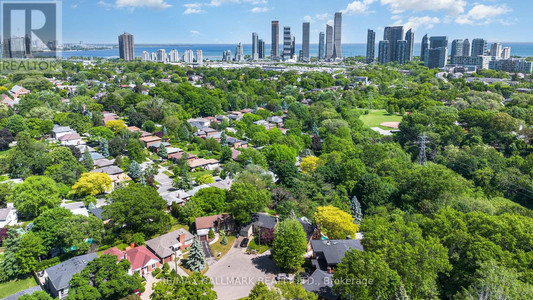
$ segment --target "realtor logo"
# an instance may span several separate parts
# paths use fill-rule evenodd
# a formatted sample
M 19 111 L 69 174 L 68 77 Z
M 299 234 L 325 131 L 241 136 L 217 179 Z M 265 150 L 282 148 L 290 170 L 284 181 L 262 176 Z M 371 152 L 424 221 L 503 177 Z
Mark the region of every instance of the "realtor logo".
M 56 52 L 60 38 L 61 26 L 60 22 L 61 10 L 61 1 L 1 1 L 2 50 L 2 58 L 6 59 L 10 58 L 15 59 L 33 58 L 33 51 L 44 52 Z M 55 57 L 55 55 L 47 57 Z

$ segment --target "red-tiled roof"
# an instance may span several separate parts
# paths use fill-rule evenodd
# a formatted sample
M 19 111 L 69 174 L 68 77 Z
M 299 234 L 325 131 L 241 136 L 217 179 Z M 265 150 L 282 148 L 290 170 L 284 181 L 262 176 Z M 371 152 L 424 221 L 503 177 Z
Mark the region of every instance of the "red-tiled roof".
M 222 220 L 231 221 L 233 217 L 229 214 L 220 214 L 218 215 L 208 216 L 204 217 L 200 217 L 195 219 L 196 228 L 197 230 L 210 228 L 215 227 L 215 223 L 220 220 L 221 222 Z
M 151 252 L 145 247 L 144 246 L 140 246 L 126 251 L 126 259 L 130 262 L 132 270 L 136 270 L 141 268 L 147 265 L 151 259 L 158 261 L 159 259 Z
M 115 255 L 119 261 L 123 259 L 124 255 L 122 251 L 121 251 L 115 247 L 109 249 L 104 251 L 103 254 Z

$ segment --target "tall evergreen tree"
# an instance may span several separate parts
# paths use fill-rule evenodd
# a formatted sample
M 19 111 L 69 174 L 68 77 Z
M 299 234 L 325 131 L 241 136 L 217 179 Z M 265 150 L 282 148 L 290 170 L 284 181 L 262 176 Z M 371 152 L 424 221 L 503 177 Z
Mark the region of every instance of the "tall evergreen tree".
M 316 123 L 313 123 L 312 130 L 312 132 L 315 137 L 319 137 L 320 134 L 319 131 L 318 127 Z
M 137 180 L 141 177 L 142 173 L 141 167 L 139 163 L 136 161 L 132 161 L 132 162 L 129 167 L 128 172 L 128 174 L 132 179 Z
M 192 271 L 195 272 L 200 272 L 205 269 L 205 264 L 206 264 L 204 252 L 203 251 L 197 236 L 195 236 L 189 252 L 189 255 L 187 261 L 187 268 Z
M 105 139 L 101 139 L 99 142 L 99 153 L 103 155 L 104 157 L 108 157 L 110 156 L 109 151 L 109 145 L 107 140 Z
M 82 161 L 82 165 L 89 171 L 93 169 L 94 163 L 94 162 L 90 153 L 88 150 L 89 149 L 86 149 L 83 155 Z
M 162 128 L 162 132 L 164 136 L 167 136 L 168 132 L 167 128 L 164 126 Z
M 225 132 L 224 130 L 221 134 L 220 139 L 220 144 L 222 147 L 227 146 L 227 137 Z
M 168 158 L 168 152 L 166 148 L 163 143 L 161 143 L 159 149 L 158 154 L 161 158 L 166 159 Z
M 361 208 L 361 205 L 356 196 L 353 196 L 353 197 L 350 203 L 350 208 L 354 219 L 354 223 L 359 224 L 360 226 L 363 216 Z

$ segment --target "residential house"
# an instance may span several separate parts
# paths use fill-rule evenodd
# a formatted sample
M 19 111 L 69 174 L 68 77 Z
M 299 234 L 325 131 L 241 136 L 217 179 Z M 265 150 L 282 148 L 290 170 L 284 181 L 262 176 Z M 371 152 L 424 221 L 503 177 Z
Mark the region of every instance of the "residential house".
M 233 137 L 227 137 L 227 139 L 226 140 L 229 146 L 234 149 L 242 148 L 246 148 L 248 147 L 248 143 L 244 141 L 237 139 Z
M 211 229 L 215 232 L 219 232 L 221 230 L 228 232 L 232 232 L 235 228 L 235 224 L 233 218 L 231 214 L 221 214 L 217 215 L 196 218 L 195 221 L 196 227 L 196 231 L 198 236 L 201 241 L 207 241 L 208 237 L 209 230 Z
M 333 274 L 318 269 L 312 273 L 308 280 L 303 284 L 304 289 L 309 292 L 315 292 L 319 297 L 319 299 L 335 300 L 340 297 L 334 293 L 332 288 L 333 286 Z
M 363 251 L 363 247 L 360 240 L 348 239 L 344 240 L 312 240 L 311 243 L 313 254 L 312 264 L 318 269 L 329 272 L 333 271 L 337 264 L 339 264 L 344 257 L 346 252 L 352 249 Z
M 127 274 L 133 275 L 135 272 L 142 276 L 148 273 L 161 266 L 159 258 L 145 247 L 143 246 L 139 246 L 125 251 L 124 255 L 124 259 L 130 261 L 131 267 Z
M 363 251 L 363 247 L 360 242 L 360 240 L 354 240 L 348 239 L 346 240 L 311 240 L 311 246 L 313 253 L 313 258 L 311 261 L 314 267 L 316 268 L 308 281 L 303 285 L 305 290 L 310 292 L 314 292 L 318 294 L 319 298 L 324 299 L 337 299 L 340 297 L 334 293 L 332 289 L 333 285 L 332 277 L 334 269 L 343 259 L 347 251 L 354 249 Z
M 141 137 L 139 140 L 144 142 L 145 143 L 147 148 L 148 148 L 153 144 L 161 142 L 163 140 L 159 137 L 155 136 L 147 136 L 145 137 Z
M 16 85 L 12 87 L 12 88 L 9 92 L 13 98 L 18 98 L 23 95 L 29 94 L 30 92 L 30 91 L 23 87 L 18 85 Z
M 80 135 L 78 133 L 75 133 L 71 134 L 65 134 L 58 138 L 58 141 L 60 141 L 61 145 L 68 146 L 74 146 L 82 144 L 82 140 Z
M 19 100 L 17 99 L 11 99 L 8 95 L 4 94 L 1 94 L 1 98 L 2 104 L 6 105 L 8 107 L 15 108 L 13 107 L 19 103 Z
M 178 229 L 145 242 L 147 248 L 159 258 L 162 264 L 173 261 L 179 253 L 192 245 L 194 237 L 191 233 L 184 229 Z
M 197 129 L 207 127 L 211 126 L 210 125 L 210 120 L 203 118 L 193 118 L 186 121 L 193 127 L 196 127 Z
M 67 297 L 70 285 L 68 285 L 74 274 L 80 273 L 87 265 L 88 263 L 97 258 L 96 252 L 87 254 L 71 258 L 59 264 L 46 269 L 43 272 L 42 278 L 45 283 L 41 282 L 49 293 L 55 298 L 64 299 Z
M 217 169 L 221 167 L 218 160 L 214 159 L 207 159 L 199 158 L 201 159 L 189 160 L 189 162 L 188 162 L 191 169 L 201 168 L 205 170 L 209 170 L 212 171 Z
M 192 154 L 190 154 L 183 152 L 179 151 L 181 152 L 177 152 L 170 154 L 169 152 L 169 156 L 168 159 L 170 159 L 174 161 L 176 161 L 182 158 L 184 154 L 187 154 L 188 156 L 187 160 L 189 161 L 189 162 L 194 160 L 198 158 L 196 155 Z
M 114 114 L 116 113 L 107 112 L 103 112 L 103 124 L 105 125 L 107 122 L 112 121 L 119 120 L 118 115 Z
M 100 168 L 112 166 L 114 164 L 114 160 L 110 160 L 105 158 L 102 159 L 94 160 L 93 163 L 95 167 Z
M 118 248 L 114 247 L 109 249 L 108 249 L 103 252 L 103 254 L 108 255 L 112 255 L 116 256 L 118 261 L 121 261 L 125 256 L 124 252 L 120 251 Z
M 274 230 L 278 222 L 278 218 L 264 213 L 257 213 L 252 216 L 252 222 L 246 225 L 241 229 L 240 234 L 246 237 L 249 237 L 255 233 L 263 232 L 272 231 Z
M 184 204 L 192 195 L 182 190 L 178 190 L 176 191 L 172 191 L 162 192 L 158 194 L 167 202 L 168 209 L 170 210 L 174 202 L 180 206 Z
M 87 217 L 89 216 L 89 212 L 87 208 L 85 206 L 83 202 L 79 202 L 67 203 L 63 202 L 60 206 L 70 211 L 75 215 L 82 215 Z
M 61 137 L 65 135 L 69 135 L 76 134 L 78 133 L 73 129 L 68 126 L 61 126 L 56 124 L 53 126 L 52 133 L 52 138 L 56 139 L 57 140 Z
M 16 209 L 12 207 L 11 208 L 7 207 L 9 208 L 4 208 L 0 209 L 0 228 L 4 228 L 6 226 L 12 226 L 17 224 L 18 220 L 17 210 Z
M 116 166 L 112 165 L 113 166 L 109 166 L 95 169 L 90 171 L 90 172 L 97 173 L 104 173 L 108 175 L 112 181 L 113 183 L 113 189 L 115 185 L 119 185 L 123 182 L 128 181 L 132 180 L 131 179 L 122 169 Z
M 135 126 L 128 126 L 126 129 L 131 132 L 141 132 L 141 129 Z

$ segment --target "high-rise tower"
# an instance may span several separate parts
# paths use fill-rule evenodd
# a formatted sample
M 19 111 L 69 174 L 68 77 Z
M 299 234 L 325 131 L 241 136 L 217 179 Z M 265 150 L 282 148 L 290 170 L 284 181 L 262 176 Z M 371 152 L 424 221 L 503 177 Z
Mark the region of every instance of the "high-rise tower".
M 279 59 L 279 21 L 272 21 L 271 30 L 272 39 L 271 42 L 271 59 Z
M 337 58 L 342 58 L 342 48 L 341 44 L 342 30 L 342 14 L 341 12 L 337 12 L 335 13 L 334 22 L 334 44 L 333 53 L 332 57 L 336 59 Z
M 126 61 L 130 61 L 134 60 L 134 36 L 128 33 L 125 33 L 119 36 L 119 52 L 120 58 L 125 60 Z

